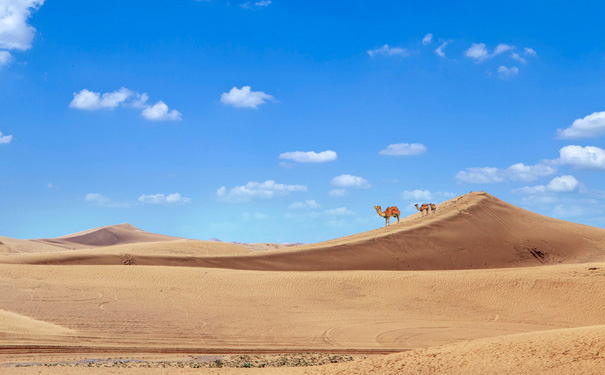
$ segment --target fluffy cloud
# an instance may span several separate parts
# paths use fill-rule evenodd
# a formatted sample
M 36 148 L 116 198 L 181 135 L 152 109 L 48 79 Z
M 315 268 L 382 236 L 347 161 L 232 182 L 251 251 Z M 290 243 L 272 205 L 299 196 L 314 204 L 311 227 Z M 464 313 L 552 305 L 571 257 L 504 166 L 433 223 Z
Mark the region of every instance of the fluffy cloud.
M 95 110 L 103 108 L 107 108 L 112 109 L 118 106 L 132 96 L 133 92 L 124 87 L 123 87 L 116 91 L 102 94 L 85 89 L 82 90 L 78 93 L 73 94 L 74 97 L 69 106 L 73 108 L 84 110 Z
M 11 64 L 12 63 L 14 59 L 12 55 L 7 51 L 0 51 L 0 68 L 4 67 L 2 66 L 7 66 Z
M 495 183 L 509 180 L 514 181 L 532 181 L 544 176 L 552 175 L 557 172 L 557 168 L 549 163 L 545 162 L 534 165 L 526 165 L 522 163 L 515 164 L 505 169 L 490 167 L 468 168 L 464 171 L 459 171 L 455 177 L 459 182 L 466 183 Z
M 494 51 L 492 55 L 492 57 L 500 54 L 514 49 L 516 47 L 509 45 L 503 44 L 499 44 Z
M 308 209 L 319 208 L 322 206 L 319 204 L 314 200 L 307 200 L 305 201 L 299 202 L 295 202 L 288 206 L 289 209 Z
M 182 196 L 178 193 L 174 193 L 166 195 L 162 194 L 144 195 L 139 196 L 138 201 L 142 203 L 149 204 L 174 204 L 179 203 L 184 204 L 189 203 L 192 199 Z
M 432 41 L 433 35 L 430 33 L 429 33 L 425 35 L 422 40 L 422 44 L 425 45 L 430 44 Z
M 231 203 L 244 202 L 257 198 L 266 199 L 286 195 L 292 192 L 302 192 L 307 191 L 307 187 L 302 185 L 295 185 L 279 184 L 272 180 L 268 180 L 262 183 L 256 182 L 249 182 L 245 185 L 241 186 L 237 186 L 229 190 L 224 186 L 223 186 L 217 190 L 217 198 L 222 201 Z
M 577 168 L 590 168 L 605 169 L 605 150 L 592 146 L 588 146 L 584 147 L 575 145 L 569 145 L 560 149 L 560 157 L 558 161 L 562 164 L 567 165 L 571 165 Z
M 244 86 L 240 89 L 234 87 L 227 93 L 223 93 L 221 96 L 221 102 L 226 105 L 241 108 L 255 108 L 269 100 L 274 100 L 274 97 L 261 91 L 252 91 L 250 86 Z
M 466 57 L 472 58 L 478 61 L 482 61 L 488 58 L 490 55 L 488 52 L 484 43 L 473 43 L 465 53 Z
M 292 160 L 296 162 L 305 163 L 320 163 L 324 162 L 333 161 L 337 159 L 337 153 L 329 150 L 317 153 L 312 151 L 306 152 L 298 151 L 282 153 L 279 156 L 280 159 Z
M 444 52 L 445 47 L 450 43 L 450 41 L 446 41 L 439 45 L 438 48 L 435 49 L 435 53 L 439 56 L 443 58 L 446 58 L 446 56 Z
M 11 142 L 13 137 L 12 135 L 2 135 L 2 132 L 0 132 L 0 144 L 7 144 Z
M 328 215 L 335 216 L 349 216 L 355 213 L 345 207 L 339 207 L 341 208 L 329 209 L 324 212 Z
M 605 134 L 605 111 L 601 112 L 595 112 L 583 118 L 574 120 L 573 124 L 564 130 L 558 129 L 558 138 L 563 139 L 588 138 L 600 136 Z
M 163 101 L 159 101 L 152 106 L 146 104 L 149 96 L 145 93 L 137 93 L 123 87 L 118 90 L 112 92 L 104 93 L 103 94 L 84 89 L 77 93 L 73 93 L 73 98 L 69 106 L 76 109 L 85 110 L 112 109 L 122 105 L 137 108 L 142 108 L 142 114 L 146 119 L 156 121 L 176 121 L 181 120 L 181 113 L 176 110 L 170 111 L 168 107 Z
M 179 111 L 175 110 L 170 111 L 167 105 L 163 101 L 159 101 L 152 106 L 146 107 L 142 112 L 143 117 L 149 120 L 156 121 L 181 121 L 181 114 Z
M 394 144 L 388 145 L 386 149 L 380 151 L 379 153 L 385 155 L 397 156 L 408 155 L 417 155 L 426 152 L 426 148 L 423 144 L 417 143 L 412 144 L 404 143 Z
M 404 200 L 411 201 L 435 201 L 452 198 L 456 196 L 456 194 L 451 192 L 431 192 L 428 190 L 421 190 L 417 189 L 410 191 L 403 191 L 401 195 Z
M 500 65 L 497 71 L 500 77 L 503 78 L 509 78 L 517 75 L 519 71 L 518 67 L 512 66 L 514 67 L 507 68 L 506 66 L 502 65 Z
M 359 188 L 366 189 L 372 187 L 364 178 L 347 174 L 343 174 L 333 178 L 330 183 L 334 186 L 345 188 Z
M 404 56 L 408 56 L 409 54 L 407 50 L 403 48 L 397 47 L 390 47 L 386 44 L 378 48 L 370 50 L 367 51 L 368 55 L 372 57 L 377 56 L 397 56 L 395 55 Z
M 513 190 L 514 193 L 527 194 L 532 194 L 550 192 L 571 192 L 577 189 L 579 185 L 579 183 L 576 178 L 570 175 L 565 175 L 553 178 L 547 185 L 527 186 L 522 188 Z
M 32 10 L 38 9 L 44 2 L 44 0 L 11 0 L 0 3 L 0 48 L 5 49 L 27 50 L 31 48 L 31 44 L 36 32 L 35 28 L 27 24 L 28 19 L 31 15 Z

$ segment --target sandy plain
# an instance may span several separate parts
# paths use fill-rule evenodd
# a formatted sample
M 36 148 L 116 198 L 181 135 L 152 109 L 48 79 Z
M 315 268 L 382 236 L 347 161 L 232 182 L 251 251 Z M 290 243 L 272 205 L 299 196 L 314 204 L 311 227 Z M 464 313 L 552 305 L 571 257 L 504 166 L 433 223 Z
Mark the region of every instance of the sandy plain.
M 0 373 L 21 374 L 53 373 L 62 374 L 107 373 L 145 374 L 182 373 L 323 374 L 412 373 L 533 373 L 605 374 L 605 230 L 544 217 L 505 203 L 486 193 L 470 193 L 440 204 L 435 216 L 412 215 L 389 227 L 321 243 L 289 247 L 187 240 L 146 233 L 126 224 L 106 227 L 54 239 L 20 240 L 1 237 L 0 254 Z M 352 362 L 310 367 L 220 368 L 193 368 L 198 356 L 268 355 L 307 353 L 349 355 L 355 357 Z M 105 367 L 78 361 L 109 358 L 129 361 Z

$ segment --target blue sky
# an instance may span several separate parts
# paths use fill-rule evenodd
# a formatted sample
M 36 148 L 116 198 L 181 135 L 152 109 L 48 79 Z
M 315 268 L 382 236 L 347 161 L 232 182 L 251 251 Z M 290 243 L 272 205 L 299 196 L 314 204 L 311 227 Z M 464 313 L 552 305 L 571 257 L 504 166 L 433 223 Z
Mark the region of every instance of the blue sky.
M 509 202 L 545 215 L 601 227 L 605 225 L 605 28 L 602 21 L 605 5 L 598 2 L 513 1 L 489 6 L 482 2 L 401 2 L 367 1 L 347 2 L 221 1 L 135 2 L 89 1 L 78 3 L 49 0 L 0 0 L 0 235 L 19 238 L 51 237 L 104 225 L 128 222 L 147 231 L 191 238 L 249 242 L 315 242 L 383 226 L 372 205 L 397 205 L 406 215 L 415 212 L 412 203 L 437 202 L 481 189 Z

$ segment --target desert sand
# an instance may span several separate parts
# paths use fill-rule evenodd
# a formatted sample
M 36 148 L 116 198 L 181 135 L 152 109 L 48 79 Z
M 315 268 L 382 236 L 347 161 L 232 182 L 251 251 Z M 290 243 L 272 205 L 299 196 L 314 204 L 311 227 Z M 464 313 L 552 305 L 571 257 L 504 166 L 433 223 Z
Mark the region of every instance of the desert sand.
M 0 372 L 15 374 L 46 373 L 206 373 L 299 374 L 431 373 L 456 374 L 509 373 L 596 374 L 605 373 L 605 230 L 553 219 L 518 208 L 480 191 L 439 204 L 436 214 L 423 217 L 418 213 L 402 219 L 399 224 L 321 243 L 254 251 L 254 246 L 189 240 L 147 233 L 128 225 L 106 227 L 52 239 L 30 241 L 0 238 L 7 250 L 0 254 Z M 356 361 L 312 367 L 193 369 L 193 360 L 201 355 L 273 354 L 318 353 L 356 356 Z M 80 360 L 107 358 L 139 360 L 116 367 L 86 366 Z M 55 362 L 62 366 L 42 367 Z M 377 226 L 384 222 L 377 216 Z

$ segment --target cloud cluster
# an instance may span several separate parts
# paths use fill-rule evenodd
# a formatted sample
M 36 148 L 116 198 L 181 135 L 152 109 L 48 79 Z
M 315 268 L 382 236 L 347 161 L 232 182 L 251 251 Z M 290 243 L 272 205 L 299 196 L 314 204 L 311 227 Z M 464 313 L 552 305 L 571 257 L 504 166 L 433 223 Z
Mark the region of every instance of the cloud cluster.
M 605 169 L 605 150 L 592 146 L 586 146 L 584 147 L 576 145 L 569 145 L 560 149 L 560 157 L 558 160 L 559 164 L 570 165 L 577 168 L 600 169 Z
M 527 64 L 527 60 L 519 53 L 515 52 L 516 46 L 501 43 L 490 53 L 487 48 L 485 43 L 473 43 L 465 52 L 465 56 L 474 60 L 478 63 L 481 63 L 496 56 L 510 52 L 510 58 L 523 64 Z M 519 74 L 519 68 L 515 66 L 508 67 L 504 65 L 500 65 L 497 70 L 498 76 L 503 79 L 514 77 Z M 523 55 L 533 57 L 537 56 L 535 50 L 525 47 L 523 51 Z
M 87 89 L 83 89 L 77 93 L 73 93 L 73 98 L 69 106 L 72 108 L 89 111 L 103 109 L 113 109 L 117 107 L 122 106 L 137 108 L 143 108 L 142 114 L 146 119 L 154 121 L 177 121 L 181 120 L 181 113 L 176 110 L 169 110 L 168 106 L 162 101 L 158 101 L 153 105 L 147 105 L 148 95 L 145 93 L 137 93 L 123 87 L 118 90 L 111 92 L 101 94 Z
M 1 131 L 0 133 L 0 144 L 7 144 L 11 142 L 13 137 L 12 135 L 3 135 Z
M 572 125 L 565 129 L 558 129 L 558 138 L 565 139 L 590 138 L 605 135 L 605 111 L 600 112 L 595 112 L 580 119 L 576 119 L 572 124 Z
M 292 192 L 302 192 L 307 191 L 307 187 L 302 185 L 295 185 L 279 184 L 272 180 L 268 180 L 262 183 L 256 182 L 249 182 L 245 185 L 241 186 L 237 186 L 229 190 L 224 186 L 219 188 L 216 193 L 217 197 L 220 201 L 232 203 L 242 202 L 246 202 L 252 199 L 258 198 L 265 199 L 272 198 L 278 196 L 285 196 Z
M 532 181 L 536 180 L 540 177 L 551 175 L 558 171 L 554 163 L 544 162 L 533 165 L 526 165 L 522 163 L 518 163 L 504 169 L 492 167 L 482 167 L 468 168 L 464 171 L 458 172 L 455 177 L 460 183 L 494 183 L 508 181 Z
M 290 160 L 301 163 L 321 163 L 326 162 L 333 161 L 337 159 L 337 153 L 331 150 L 328 150 L 317 153 L 313 151 L 305 152 L 300 151 L 288 152 L 280 154 L 279 157 L 281 159 Z
M 517 75 L 519 72 L 519 68 L 514 66 L 509 68 L 503 65 L 499 66 L 499 67 L 497 71 L 500 77 L 503 78 L 510 78 Z
M 11 63 L 14 59 L 10 53 L 5 50 L 18 50 L 23 51 L 31 48 L 36 29 L 27 23 L 32 11 L 36 10 L 43 5 L 44 0 L 12 0 L 0 2 L 0 50 L 0 68 Z
M 162 194 L 144 195 L 139 196 L 138 201 L 142 203 L 149 204 L 183 204 L 190 203 L 191 199 L 187 197 L 183 197 L 180 193 L 173 193 L 166 195 Z
M 397 156 L 418 155 L 426 152 L 426 148 L 423 144 L 417 143 L 410 144 L 406 143 L 401 143 L 397 144 L 391 144 L 386 147 L 387 148 L 378 152 L 383 155 Z
M 265 103 L 268 101 L 275 101 L 274 97 L 261 91 L 252 91 L 250 86 L 244 86 L 240 89 L 233 87 L 229 92 L 221 94 L 221 102 L 225 105 L 241 108 L 256 108 L 260 105 Z
M 372 57 L 377 56 L 408 56 L 409 52 L 405 49 L 400 47 L 391 47 L 387 44 L 385 44 L 378 48 L 372 49 L 367 51 L 368 55 Z
M 262 8 L 267 7 L 272 4 L 272 0 L 261 0 L 254 2 L 248 1 L 241 4 L 239 6 L 245 9 Z
M 555 177 L 546 185 L 526 186 L 519 189 L 516 189 L 512 192 L 523 194 L 532 194 L 550 192 L 571 192 L 577 189 L 579 185 L 579 183 L 575 177 L 570 175 L 562 175 L 564 176 Z

